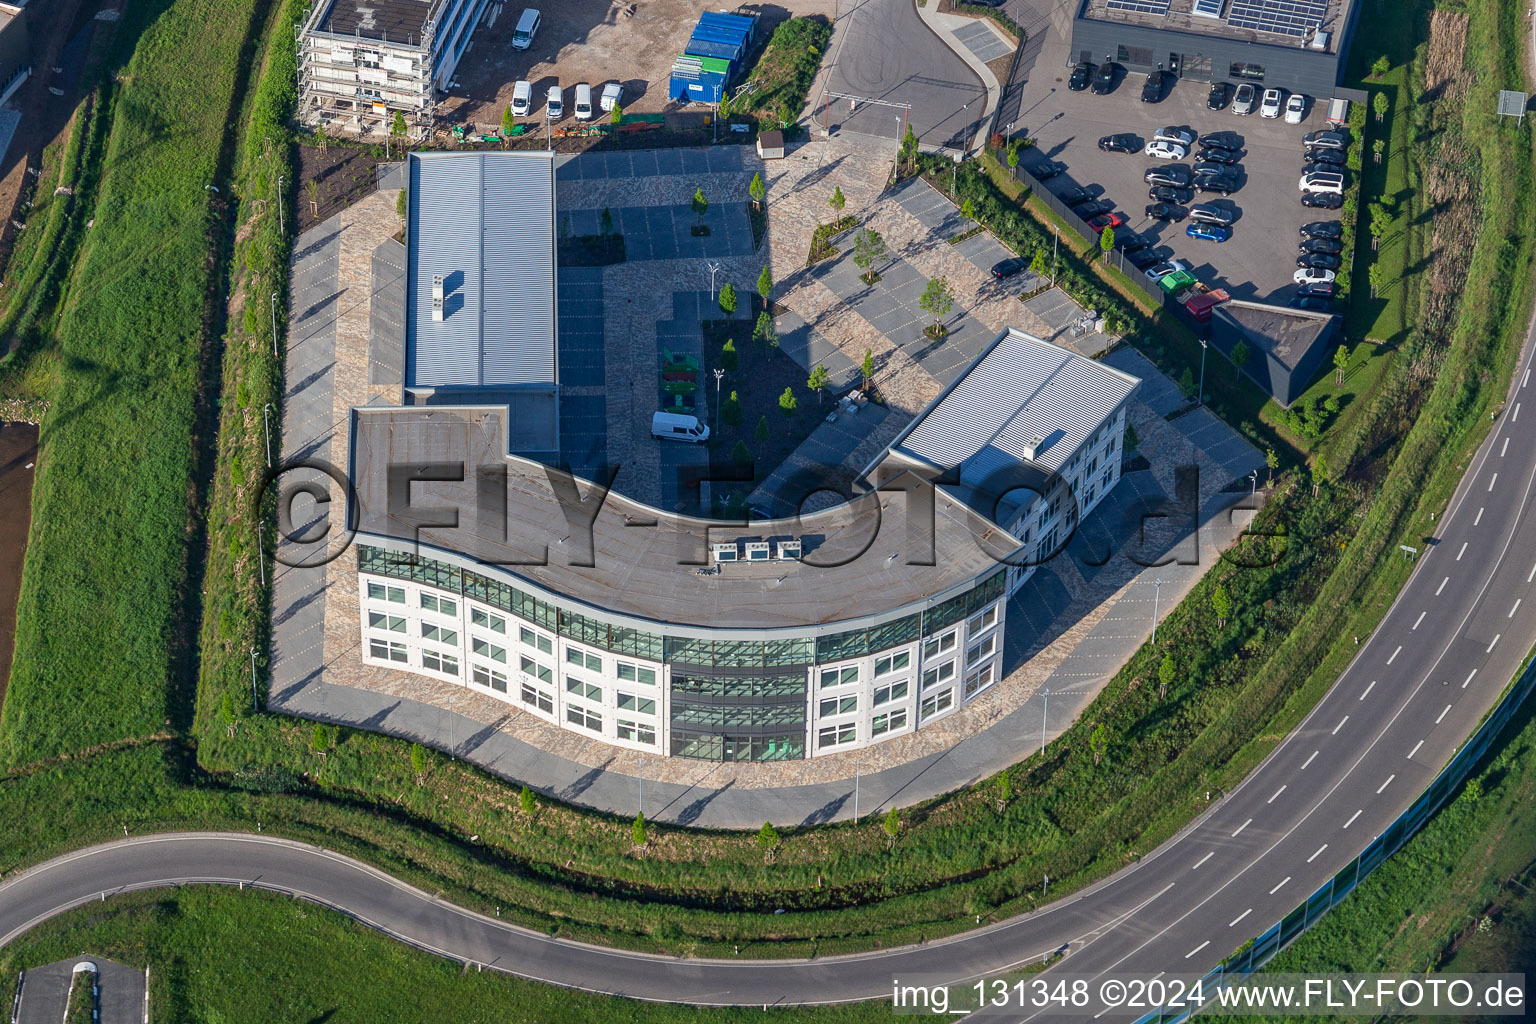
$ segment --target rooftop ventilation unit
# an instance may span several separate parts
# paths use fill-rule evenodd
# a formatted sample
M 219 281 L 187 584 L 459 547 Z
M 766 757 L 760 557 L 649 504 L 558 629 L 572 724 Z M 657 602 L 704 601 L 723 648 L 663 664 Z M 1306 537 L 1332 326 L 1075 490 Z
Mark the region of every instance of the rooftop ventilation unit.
M 746 561 L 766 561 L 770 559 L 769 543 L 765 541 L 748 541 L 744 544 Z
M 777 557 L 781 560 L 798 560 L 802 554 L 802 542 L 799 538 L 791 540 L 782 540 L 777 543 Z
M 734 562 L 739 560 L 739 551 L 736 542 L 713 543 L 711 550 L 713 559 L 717 563 Z
M 445 297 L 444 288 L 444 275 L 434 275 L 432 297 L 433 302 L 432 313 L 432 319 L 437 322 L 443 321 Z
M 1330 32 L 1320 30 L 1315 32 L 1310 45 L 1312 49 L 1317 50 L 1324 51 L 1328 50 L 1331 37 Z

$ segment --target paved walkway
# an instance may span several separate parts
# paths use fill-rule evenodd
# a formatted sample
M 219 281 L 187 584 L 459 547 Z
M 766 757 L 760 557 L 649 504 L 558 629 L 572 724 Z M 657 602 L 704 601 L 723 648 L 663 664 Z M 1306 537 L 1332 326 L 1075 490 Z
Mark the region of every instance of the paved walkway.
M 145 1018 L 147 978 L 143 971 L 92 955 L 84 953 L 77 957 L 25 971 L 21 980 L 20 999 L 16 1007 L 15 1024 L 57 1024 L 64 1019 L 71 989 L 75 965 L 83 961 L 94 963 L 98 967 L 99 1003 L 99 1024 L 137 1024 Z

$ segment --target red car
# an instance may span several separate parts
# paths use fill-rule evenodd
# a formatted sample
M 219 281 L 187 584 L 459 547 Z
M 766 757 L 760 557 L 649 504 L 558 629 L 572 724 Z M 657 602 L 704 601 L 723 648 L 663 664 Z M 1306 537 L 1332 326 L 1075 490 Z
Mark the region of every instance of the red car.
M 1126 223 L 1124 216 L 1115 212 L 1099 214 L 1087 221 L 1088 226 L 1097 232 L 1101 232 L 1108 227 L 1118 227 Z

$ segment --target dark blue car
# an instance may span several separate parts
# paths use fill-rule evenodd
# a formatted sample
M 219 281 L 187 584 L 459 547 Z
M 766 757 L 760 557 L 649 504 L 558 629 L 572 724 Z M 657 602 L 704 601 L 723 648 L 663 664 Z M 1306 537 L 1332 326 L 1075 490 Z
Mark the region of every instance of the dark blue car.
M 1218 242 L 1223 242 L 1231 238 L 1231 229 L 1220 225 L 1201 223 L 1196 222 L 1189 225 L 1186 230 L 1186 235 L 1194 239 Z

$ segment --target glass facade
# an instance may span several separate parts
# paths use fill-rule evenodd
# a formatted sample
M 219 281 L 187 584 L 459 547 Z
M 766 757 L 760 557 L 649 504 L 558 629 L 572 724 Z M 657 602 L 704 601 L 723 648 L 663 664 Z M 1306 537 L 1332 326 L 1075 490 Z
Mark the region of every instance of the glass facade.
M 654 633 L 563 608 L 502 581 L 442 561 L 358 544 L 359 573 L 402 580 L 458 595 L 521 620 L 509 624 L 492 613 L 466 605 L 466 625 L 519 639 L 524 652 L 509 660 L 505 648 L 484 637 L 471 637 L 465 651 L 479 660 L 469 678 L 557 722 L 604 737 L 653 746 L 662 741 L 670 755 L 724 761 L 767 761 L 805 758 L 813 736 L 820 751 L 889 735 L 953 707 L 954 690 L 933 695 L 926 672 L 921 708 L 914 680 L 923 638 L 946 634 L 935 653 L 954 658 L 959 623 L 972 619 L 969 636 L 976 637 L 981 615 L 991 629 L 1004 588 L 1005 572 L 1001 567 L 968 591 L 920 613 L 906 614 L 866 627 L 813 637 L 746 639 L 728 635 L 700 638 Z M 613 712 L 659 717 L 656 723 L 616 716 L 611 734 L 603 732 L 604 685 L 615 686 Z M 363 594 L 365 603 L 398 600 L 392 588 L 370 581 Z M 372 657 L 404 663 L 405 656 L 370 635 Z M 363 622 L 388 631 L 391 617 L 369 608 Z M 509 690 L 500 667 L 516 664 L 520 682 Z M 553 654 L 565 673 L 558 679 L 537 656 Z M 452 675 L 442 651 L 429 668 Z M 457 608 L 455 601 L 423 597 L 423 604 Z M 533 626 L 557 635 L 560 652 Z M 954 675 L 953 661 L 943 666 L 943 682 Z M 829 705 L 819 691 L 837 686 Z M 668 736 L 657 736 L 664 717 Z

